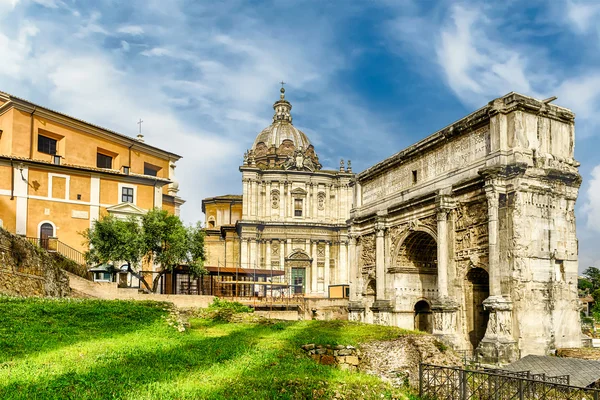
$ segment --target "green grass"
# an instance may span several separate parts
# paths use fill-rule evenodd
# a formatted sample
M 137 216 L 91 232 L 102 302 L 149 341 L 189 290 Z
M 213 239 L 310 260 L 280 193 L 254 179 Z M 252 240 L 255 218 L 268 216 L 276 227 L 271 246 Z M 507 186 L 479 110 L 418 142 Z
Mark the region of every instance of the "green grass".
M 300 346 L 307 343 L 356 345 L 367 340 L 394 338 L 406 332 L 395 328 L 339 322 L 321 322 L 317 321 L 266 323 L 219 323 L 202 319 L 191 319 L 191 329 L 181 333 L 167 323 L 169 306 L 165 303 L 85 300 L 19 299 L 0 297 L 0 399 L 308 399 L 317 398 L 374 399 L 407 398 L 403 390 L 392 388 L 375 377 L 319 365 L 305 355 Z

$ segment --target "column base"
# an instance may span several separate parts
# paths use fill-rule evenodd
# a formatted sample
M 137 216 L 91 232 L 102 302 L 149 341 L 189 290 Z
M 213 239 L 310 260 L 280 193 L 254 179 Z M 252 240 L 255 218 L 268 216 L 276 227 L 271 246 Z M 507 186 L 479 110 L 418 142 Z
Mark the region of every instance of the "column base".
M 349 312 L 363 312 L 365 311 L 365 307 L 362 301 L 350 301 L 348 305 L 348 308 Z
M 393 311 L 393 307 L 391 304 L 390 300 L 376 300 L 370 308 L 372 312 L 389 312 Z
M 505 342 L 498 340 L 488 340 L 484 337 L 478 346 L 476 351 L 478 359 L 478 361 L 484 364 L 503 365 L 511 363 L 519 359 L 519 350 L 516 342 L 514 341 Z
M 488 364 L 507 364 L 519 359 L 519 351 L 517 342 L 513 337 L 512 302 L 502 296 L 491 296 L 483 302 L 484 309 L 490 312 L 488 324 L 485 335 L 476 350 L 481 362 Z
M 431 308 L 433 315 L 433 335 L 439 335 L 456 334 L 457 325 L 456 320 L 457 312 L 459 308 L 458 304 L 451 297 L 445 297 L 432 302 Z
M 393 307 L 389 300 L 376 300 L 370 308 L 373 314 L 373 323 L 380 325 L 390 326 L 392 321 L 391 314 L 392 316 Z

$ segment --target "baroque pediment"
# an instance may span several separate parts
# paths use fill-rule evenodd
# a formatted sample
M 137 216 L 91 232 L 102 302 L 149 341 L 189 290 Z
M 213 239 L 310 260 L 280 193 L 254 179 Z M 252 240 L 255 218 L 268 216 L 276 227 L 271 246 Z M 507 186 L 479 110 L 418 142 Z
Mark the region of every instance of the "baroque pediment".
M 306 196 L 308 192 L 301 188 L 296 188 L 291 191 L 292 196 L 293 195 L 302 196 Z
M 124 202 L 110 207 L 106 209 L 110 214 L 131 215 L 144 215 L 147 211 L 131 203 Z

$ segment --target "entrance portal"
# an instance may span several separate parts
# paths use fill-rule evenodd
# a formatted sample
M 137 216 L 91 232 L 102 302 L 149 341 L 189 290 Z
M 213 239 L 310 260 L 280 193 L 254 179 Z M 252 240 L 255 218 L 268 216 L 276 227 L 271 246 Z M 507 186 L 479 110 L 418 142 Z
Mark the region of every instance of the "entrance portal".
M 415 316 L 414 317 L 414 325 L 416 330 L 418 330 L 429 333 L 432 333 L 432 316 L 430 304 L 426 300 L 421 300 L 416 303 L 414 307 Z
M 465 291 L 465 308 L 467 319 L 467 331 L 472 348 L 476 349 L 484 335 L 487 327 L 489 316 L 489 312 L 483 309 L 483 301 L 489 297 L 489 277 L 487 271 L 481 268 L 473 268 L 466 274 Z
M 291 278 L 292 290 L 293 294 L 301 294 L 305 292 L 306 270 L 305 268 L 291 268 Z
M 49 242 L 49 238 L 54 236 L 54 227 L 49 223 L 43 223 L 40 227 L 40 246 L 45 249 L 48 249 Z

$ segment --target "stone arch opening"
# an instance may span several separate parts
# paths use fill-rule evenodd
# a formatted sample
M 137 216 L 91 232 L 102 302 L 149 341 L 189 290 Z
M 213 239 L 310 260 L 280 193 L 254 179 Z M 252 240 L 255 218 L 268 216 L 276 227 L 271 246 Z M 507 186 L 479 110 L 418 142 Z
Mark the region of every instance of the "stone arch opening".
M 400 247 L 397 259 L 397 265 L 408 267 L 429 269 L 437 267 L 437 244 L 435 238 L 427 232 L 421 231 L 413 231 L 405 238 Z
M 489 276 L 487 271 L 480 267 L 476 267 L 469 270 L 465 277 L 465 310 L 466 314 L 468 339 L 473 349 L 476 349 L 483 338 L 486 330 L 489 318 L 489 311 L 485 310 L 483 306 L 483 301 L 489 297 Z
M 428 301 L 424 300 L 420 300 L 415 304 L 414 309 L 414 323 L 415 329 L 425 332 L 429 333 L 433 333 L 432 314 L 431 307 Z
M 376 294 L 376 280 L 374 279 L 369 279 L 367 283 L 366 288 L 365 295 L 368 296 L 375 296 Z

